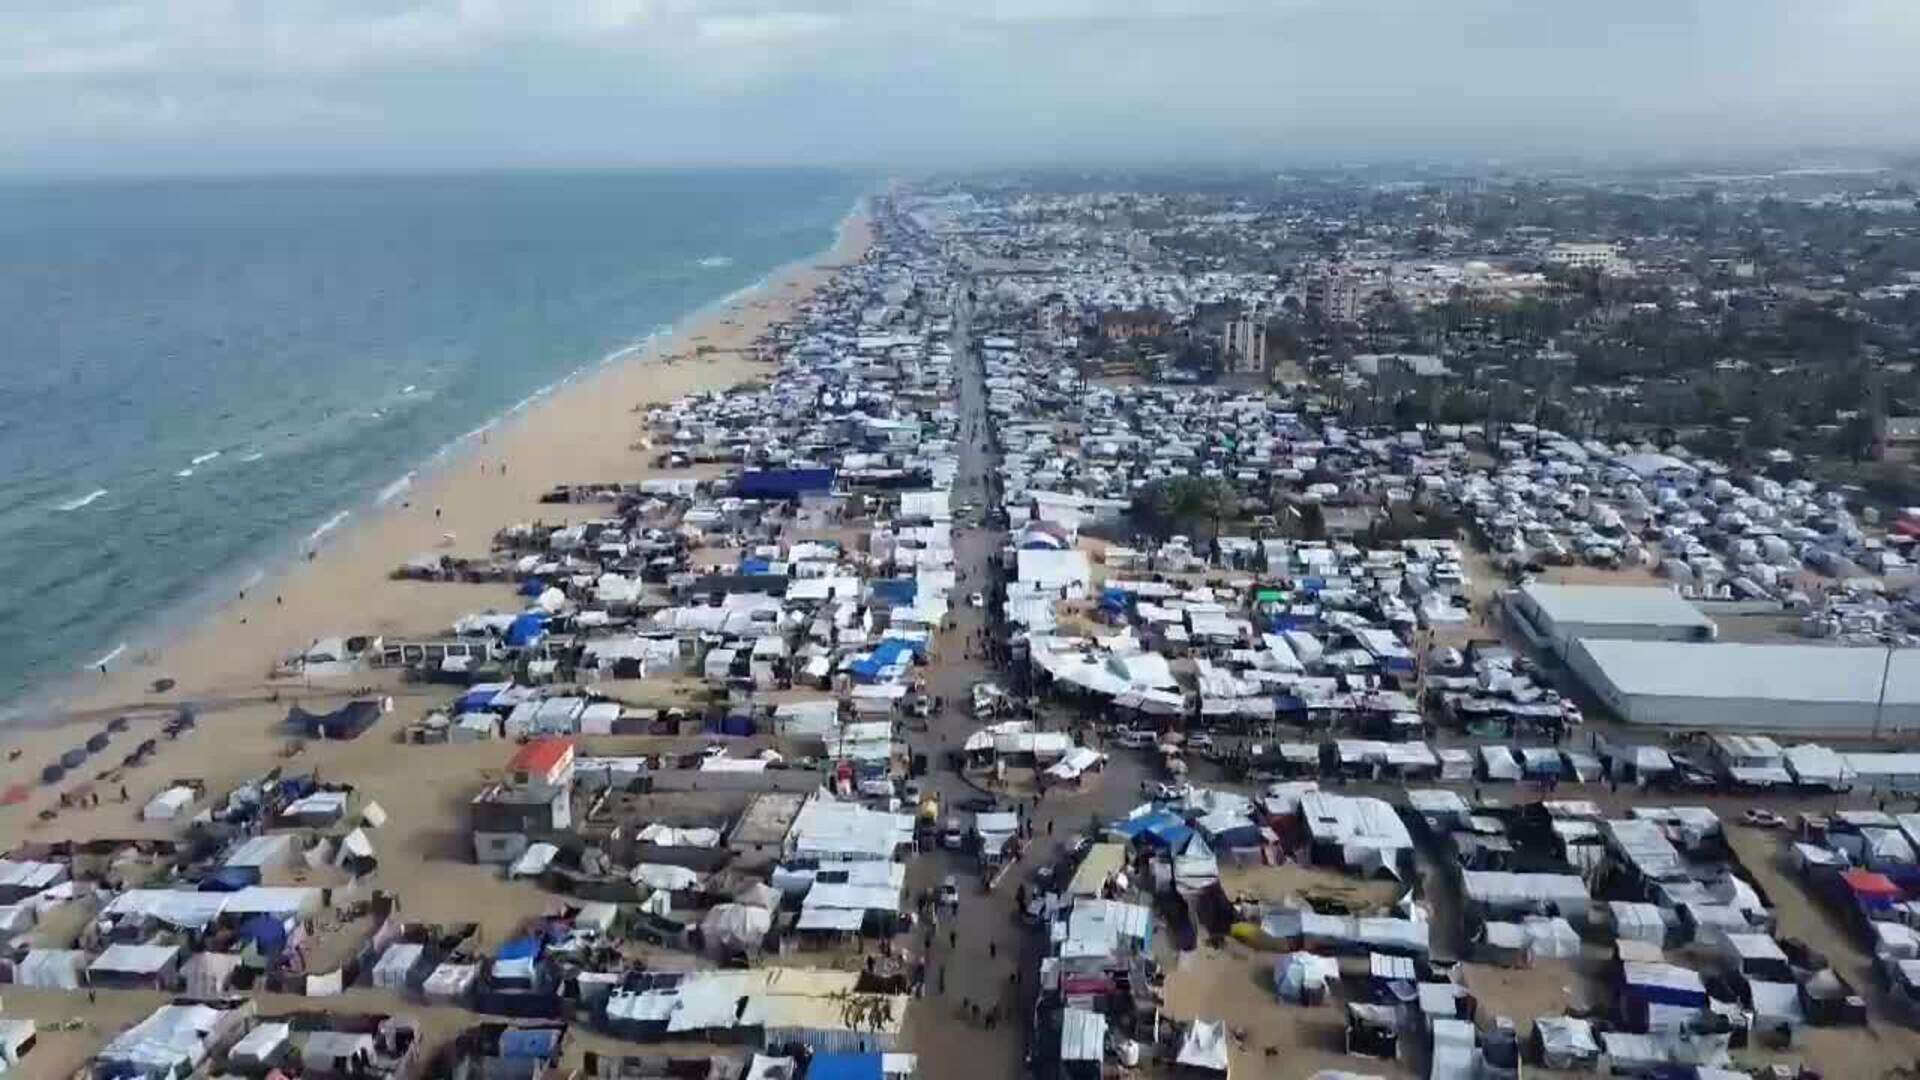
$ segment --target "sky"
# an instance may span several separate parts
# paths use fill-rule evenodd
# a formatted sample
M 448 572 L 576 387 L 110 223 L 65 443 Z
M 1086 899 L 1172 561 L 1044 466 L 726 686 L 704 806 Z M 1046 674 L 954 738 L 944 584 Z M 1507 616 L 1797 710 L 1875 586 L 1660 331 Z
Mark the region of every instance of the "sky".
M 821 165 L 895 168 L 1042 165 L 1214 165 L 1581 155 L 1725 156 L 1808 146 L 1911 148 L 1920 135 L 1920 0 L 539 0 L 0 0 L 0 170 L 17 173 L 594 166 Z

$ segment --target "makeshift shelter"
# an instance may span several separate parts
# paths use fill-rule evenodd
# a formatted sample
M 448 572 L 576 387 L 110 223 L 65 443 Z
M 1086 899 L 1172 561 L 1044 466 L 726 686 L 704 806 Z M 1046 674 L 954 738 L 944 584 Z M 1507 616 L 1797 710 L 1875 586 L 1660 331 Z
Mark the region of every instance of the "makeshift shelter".
M 1224 1021 L 1196 1020 L 1190 1025 L 1183 1038 L 1175 1059 L 1177 1066 L 1205 1074 L 1228 1075 L 1230 1064 L 1227 1027 Z
M 1586 1070 L 1599 1058 L 1600 1048 L 1589 1021 L 1572 1017 L 1536 1017 L 1534 1024 L 1534 1036 L 1544 1063 L 1548 1068 L 1558 1070 Z
M 163 945 L 112 944 L 90 964 L 87 971 L 88 985 L 92 987 L 126 989 L 170 989 L 178 983 L 181 952 L 179 946 Z
M 82 984 L 81 974 L 88 964 L 87 954 L 77 950 L 31 949 L 14 966 L 13 983 L 35 989 L 64 990 L 78 990 Z
M 309 738 L 323 740 L 344 740 L 356 738 L 373 726 L 386 709 L 380 700 L 360 699 L 351 701 L 332 711 L 319 713 L 310 712 L 298 705 L 291 706 L 287 715 L 287 726 Z
M 388 947 L 375 965 L 372 975 L 372 982 L 375 987 L 397 993 L 404 993 L 413 983 L 428 960 L 424 945 L 407 942 L 400 942 Z
M 1303 1005 L 1316 1005 L 1324 1000 L 1329 982 L 1339 979 L 1339 965 L 1335 958 L 1300 951 L 1284 955 L 1275 965 L 1275 990 L 1283 1000 Z
M 236 974 L 242 965 L 242 957 L 231 953 L 199 952 L 188 958 L 182 968 L 185 992 L 188 996 L 198 998 L 214 998 L 226 994 L 232 986 Z
M 763 908 L 729 903 L 714 906 L 701 921 L 700 928 L 703 941 L 708 951 L 722 955 L 735 952 L 758 952 L 772 927 L 772 913 Z

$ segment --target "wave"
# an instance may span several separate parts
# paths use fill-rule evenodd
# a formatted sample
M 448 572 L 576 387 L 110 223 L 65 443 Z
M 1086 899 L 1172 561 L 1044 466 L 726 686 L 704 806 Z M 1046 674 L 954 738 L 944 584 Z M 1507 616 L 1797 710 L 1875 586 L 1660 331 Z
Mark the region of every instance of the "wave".
M 382 489 L 376 498 L 375 502 L 382 505 L 386 504 L 410 488 L 416 476 L 416 471 L 410 471 L 405 474 Z
M 174 475 L 178 478 L 187 478 L 191 477 L 195 474 L 195 470 L 189 467 L 177 471 Z
M 246 455 L 239 459 L 243 463 L 250 463 L 262 460 L 265 456 L 263 452 L 256 451 Z
M 221 456 L 221 451 L 217 450 L 213 450 L 196 456 L 191 459 L 190 464 L 194 466 L 198 466 L 211 461 Z
M 307 541 L 307 547 L 312 548 L 325 536 L 339 527 L 351 516 L 351 512 L 347 510 L 341 510 L 309 534 Z
M 108 494 L 108 489 L 97 489 L 84 496 L 59 504 L 58 511 L 69 512 L 83 508 L 104 497 Z
M 730 257 L 721 255 L 712 255 L 697 260 L 696 266 L 707 269 L 719 269 L 733 265 L 734 260 Z
M 417 388 L 416 384 L 409 384 L 402 388 L 400 392 L 403 395 L 412 394 Z
M 87 666 L 88 668 L 97 669 L 104 668 L 127 651 L 128 645 L 123 641 L 113 649 Z

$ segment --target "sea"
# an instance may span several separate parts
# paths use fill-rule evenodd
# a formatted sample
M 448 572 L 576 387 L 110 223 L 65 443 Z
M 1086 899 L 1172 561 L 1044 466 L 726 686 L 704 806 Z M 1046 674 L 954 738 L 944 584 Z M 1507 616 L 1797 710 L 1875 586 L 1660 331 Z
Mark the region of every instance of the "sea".
M 99 665 L 122 666 L 178 625 L 405 489 L 408 477 L 577 372 L 620 359 L 683 319 L 824 248 L 873 178 L 827 171 L 692 171 L 0 181 L 0 664 L 0 719 L 30 717 L 45 689 Z

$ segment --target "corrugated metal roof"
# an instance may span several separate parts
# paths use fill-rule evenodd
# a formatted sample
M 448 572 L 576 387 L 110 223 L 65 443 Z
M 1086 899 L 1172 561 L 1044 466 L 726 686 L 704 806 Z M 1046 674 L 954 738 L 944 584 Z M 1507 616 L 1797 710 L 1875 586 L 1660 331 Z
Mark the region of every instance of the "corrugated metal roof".
M 1659 586 L 1643 587 L 1533 583 L 1522 587 L 1522 593 L 1554 622 L 1564 624 L 1633 625 L 1713 628 L 1715 623 L 1672 589 Z
M 1920 650 L 1895 649 L 1890 662 L 1885 649 L 1791 644 L 1699 643 L 1582 639 L 1576 644 L 1618 692 L 1628 695 L 1718 699 L 1750 699 L 1869 705 L 1879 701 L 1883 672 L 1887 675 L 1885 702 L 1890 705 L 1920 705 Z

